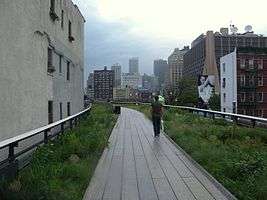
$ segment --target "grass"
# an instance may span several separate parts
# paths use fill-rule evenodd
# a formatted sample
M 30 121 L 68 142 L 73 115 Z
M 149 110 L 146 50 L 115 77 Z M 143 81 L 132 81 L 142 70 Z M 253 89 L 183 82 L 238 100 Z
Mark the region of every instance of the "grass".
M 233 194 L 239 199 L 250 200 L 267 200 L 267 136 L 266 129 L 256 128 L 250 128 L 233 125 L 233 124 L 220 119 L 213 120 L 195 115 L 176 109 L 168 109 L 165 113 L 164 118 L 165 132 L 196 161 L 201 165 L 221 183 Z M 128 106 L 145 113 L 146 116 L 150 117 L 149 107 L 141 105 L 142 106 Z
M 61 199 L 68 200 L 81 200 L 88 185 L 95 168 L 104 148 L 108 145 L 109 134 L 116 122 L 117 116 L 113 114 L 111 106 L 94 104 L 92 109 L 90 115 L 76 127 L 72 130 L 66 132 L 57 139 L 44 146 L 38 148 L 36 152 L 33 155 L 32 161 L 28 167 L 21 171 L 18 177 L 10 183 L 5 183 L 0 186 L 0 200 L 57 200 Z

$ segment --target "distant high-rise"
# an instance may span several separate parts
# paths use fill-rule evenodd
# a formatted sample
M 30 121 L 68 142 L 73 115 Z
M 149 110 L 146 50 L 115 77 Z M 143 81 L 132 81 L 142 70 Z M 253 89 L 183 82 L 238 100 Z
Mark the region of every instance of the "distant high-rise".
M 132 74 L 137 74 L 135 75 L 139 74 L 139 61 L 138 57 L 134 57 L 134 58 L 129 59 L 129 73 Z
M 182 73 L 184 62 L 183 57 L 185 53 L 189 50 L 189 46 L 185 46 L 182 50 L 179 50 L 179 48 L 175 48 L 175 49 L 172 54 L 168 57 L 168 66 L 169 64 L 168 73 L 168 77 L 167 75 L 169 85 L 171 90 L 177 90 L 178 88 L 178 82 L 182 77 Z
M 113 70 L 115 74 L 114 88 L 115 87 L 120 87 L 121 85 L 121 66 L 118 64 L 114 64 L 111 68 L 111 70 Z
M 90 73 L 88 77 L 87 84 L 86 93 L 91 100 L 94 99 L 94 73 Z
M 105 70 L 95 70 L 94 73 L 94 95 L 95 99 L 102 100 L 111 100 L 113 99 L 113 95 L 114 77 L 115 77 L 114 72 L 113 70 L 107 70 L 106 66 L 104 69 Z
M 164 83 L 167 71 L 168 71 L 168 65 L 167 61 L 162 59 L 157 59 L 159 60 L 154 60 L 154 74 L 157 78 L 158 77 L 159 82 L 160 86 Z
M 123 73 L 122 76 L 122 87 L 129 87 L 133 89 L 137 89 L 141 87 L 142 87 L 142 77 L 138 74 Z

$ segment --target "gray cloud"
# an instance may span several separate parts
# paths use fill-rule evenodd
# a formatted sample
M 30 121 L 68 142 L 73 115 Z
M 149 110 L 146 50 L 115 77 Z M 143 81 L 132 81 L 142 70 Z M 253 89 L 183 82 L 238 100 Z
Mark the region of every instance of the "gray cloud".
M 118 22 L 108 22 L 104 20 L 98 15 L 96 6 L 94 0 L 89 1 L 77 0 L 75 1 L 84 15 L 86 20 L 85 29 L 85 80 L 87 79 L 88 73 L 95 69 L 99 69 L 105 66 L 111 67 L 110 66 L 115 63 L 119 63 L 122 65 L 124 73 L 128 71 L 128 61 L 130 57 L 139 57 L 140 69 L 141 73 L 153 74 L 153 59 L 164 58 L 166 59 L 173 49 L 177 46 L 176 42 L 169 39 L 161 38 L 138 36 L 130 33 L 131 28 L 135 25 L 130 21 L 125 20 Z M 184 44 L 179 44 L 177 45 L 181 46 Z

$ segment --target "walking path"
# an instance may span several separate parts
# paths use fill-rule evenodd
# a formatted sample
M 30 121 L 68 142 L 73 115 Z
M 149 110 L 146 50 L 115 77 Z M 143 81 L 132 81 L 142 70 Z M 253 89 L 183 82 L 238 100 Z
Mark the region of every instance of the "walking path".
M 83 199 L 86 200 L 188 200 L 186 199 L 198 200 L 231 199 L 231 194 L 226 190 L 215 182 L 210 180 L 206 174 L 189 158 L 184 154 L 182 150 L 178 148 L 173 144 L 163 135 L 158 138 L 154 138 L 152 123 L 141 113 L 127 108 L 123 108 L 117 123 L 111 135 L 109 148 L 105 150 L 100 160 Z

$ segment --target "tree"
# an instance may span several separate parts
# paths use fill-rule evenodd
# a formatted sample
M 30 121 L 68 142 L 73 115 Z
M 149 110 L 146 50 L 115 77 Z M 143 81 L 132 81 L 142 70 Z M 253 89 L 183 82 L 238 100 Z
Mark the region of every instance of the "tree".
M 196 105 L 198 100 L 197 81 L 196 79 L 192 78 L 185 77 L 181 79 L 180 79 L 178 83 L 178 90 L 174 92 L 175 99 L 175 103 L 173 104 L 186 106 L 190 106 L 192 107 Z
M 210 98 L 209 103 L 210 109 L 213 110 L 219 111 L 221 110 L 220 105 L 220 95 L 214 93 L 212 97 Z

